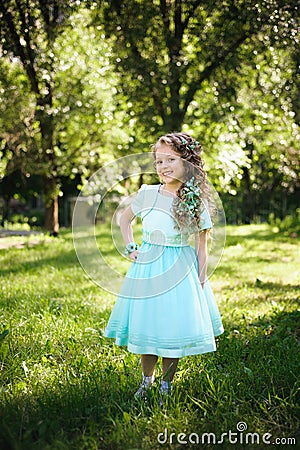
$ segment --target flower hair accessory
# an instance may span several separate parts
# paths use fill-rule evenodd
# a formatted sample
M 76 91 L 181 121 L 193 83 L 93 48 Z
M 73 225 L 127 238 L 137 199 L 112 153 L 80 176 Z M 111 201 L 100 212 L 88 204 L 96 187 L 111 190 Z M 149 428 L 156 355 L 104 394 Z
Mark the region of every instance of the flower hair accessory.
M 196 147 L 194 146 L 198 146 L 199 144 L 199 142 L 198 141 L 194 141 L 192 144 L 188 144 L 188 142 L 185 138 L 181 138 L 181 142 L 182 144 L 187 146 L 190 150 L 192 150 Z
M 177 200 L 174 206 L 178 217 L 186 217 L 187 221 L 187 226 L 191 225 L 193 221 L 198 222 L 200 216 L 201 210 L 201 200 L 200 196 L 201 194 L 201 190 L 199 186 L 195 181 L 194 176 L 187 181 L 182 189 L 181 194 L 181 198 Z

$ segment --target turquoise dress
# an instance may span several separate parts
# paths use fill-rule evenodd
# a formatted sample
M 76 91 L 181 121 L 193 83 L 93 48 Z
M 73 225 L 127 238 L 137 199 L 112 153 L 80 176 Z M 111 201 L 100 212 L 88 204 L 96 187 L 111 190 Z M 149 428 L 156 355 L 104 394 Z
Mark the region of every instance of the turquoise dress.
M 134 214 L 142 219 L 143 229 L 142 243 L 137 260 L 129 268 L 105 330 L 105 336 L 116 340 L 117 345 L 126 346 L 130 352 L 141 354 L 152 354 L 164 357 L 176 358 L 209 352 L 216 350 L 215 337 L 224 332 L 218 308 L 208 280 L 207 279 L 202 290 L 198 275 L 198 262 L 195 249 L 189 244 L 187 235 L 181 234 L 175 229 L 171 209 L 173 198 L 162 194 L 159 190 L 160 185 L 143 185 L 131 205 Z M 201 219 L 201 229 L 212 228 L 212 222 L 205 209 Z

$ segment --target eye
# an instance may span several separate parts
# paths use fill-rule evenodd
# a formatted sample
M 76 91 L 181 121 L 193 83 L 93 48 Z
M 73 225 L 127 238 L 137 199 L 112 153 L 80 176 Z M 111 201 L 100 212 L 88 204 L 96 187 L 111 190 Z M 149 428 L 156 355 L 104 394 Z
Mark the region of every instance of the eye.
M 169 159 L 168 157 L 168 162 L 171 163 L 175 161 L 175 158 L 174 157 L 170 157 Z

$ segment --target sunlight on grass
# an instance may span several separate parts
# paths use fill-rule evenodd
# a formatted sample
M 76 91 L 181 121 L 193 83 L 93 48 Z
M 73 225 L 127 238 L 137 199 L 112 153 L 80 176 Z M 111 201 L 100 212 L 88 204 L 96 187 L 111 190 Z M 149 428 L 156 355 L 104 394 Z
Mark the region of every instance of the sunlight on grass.
M 299 253 L 297 240 L 276 234 L 266 225 L 228 227 L 226 246 L 222 260 L 211 279 L 224 321 L 225 333 L 218 338 L 217 352 L 200 356 L 183 358 L 180 362 L 172 396 L 164 407 L 160 408 L 157 390 L 162 368 L 157 371 L 158 382 L 154 386 L 147 403 L 136 402 L 132 397 L 141 378 L 139 357 L 129 353 L 103 337 L 103 332 L 115 299 L 114 295 L 101 289 L 89 279 L 78 262 L 69 230 L 63 231 L 58 239 L 42 237 L 31 246 L 32 238 L 22 238 L 23 246 L 9 245 L 21 242 L 12 237 L 5 237 L 6 248 L 0 249 L 1 266 L 0 323 L 1 410 L 0 415 L 0 447 L 4 449 L 131 449 L 136 448 L 145 449 L 168 448 L 158 443 L 157 436 L 166 429 L 171 433 L 220 433 L 236 429 L 237 422 L 246 421 L 249 431 L 260 433 L 270 432 L 273 437 L 297 436 L 299 411 L 297 402 L 299 365 L 296 355 L 299 350 L 298 330 L 299 326 Z M 130 263 L 112 248 L 109 227 L 102 226 L 99 244 L 110 264 L 125 273 Z M 175 440 L 169 448 L 181 448 Z M 265 448 L 262 444 L 254 448 Z

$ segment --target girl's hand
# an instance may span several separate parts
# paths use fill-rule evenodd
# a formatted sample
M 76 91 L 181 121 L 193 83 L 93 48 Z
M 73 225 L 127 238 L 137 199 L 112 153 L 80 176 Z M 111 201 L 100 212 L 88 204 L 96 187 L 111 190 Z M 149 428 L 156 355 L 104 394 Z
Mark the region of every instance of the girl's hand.
M 131 260 L 136 261 L 136 260 L 138 256 L 139 251 L 138 250 L 134 250 L 136 251 L 132 252 L 128 255 Z

